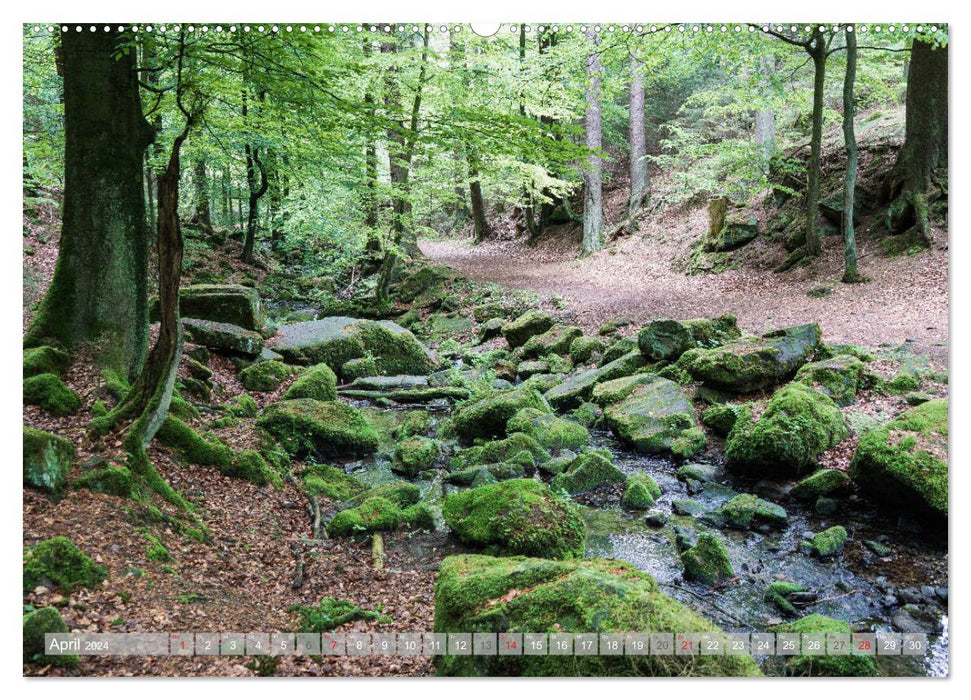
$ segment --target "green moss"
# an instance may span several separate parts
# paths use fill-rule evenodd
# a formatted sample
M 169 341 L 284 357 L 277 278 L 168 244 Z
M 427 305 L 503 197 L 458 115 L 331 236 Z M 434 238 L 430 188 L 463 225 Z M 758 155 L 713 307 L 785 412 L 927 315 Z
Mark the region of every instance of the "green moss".
M 458 409 L 451 417 L 451 426 L 455 434 L 461 438 L 470 441 L 476 438 L 485 438 L 500 437 L 506 434 L 506 426 L 510 418 L 523 408 L 534 408 L 545 412 L 549 412 L 549 406 L 543 396 L 533 389 L 519 387 L 514 389 L 497 393 L 467 404 Z
M 100 399 L 96 399 L 91 407 L 91 411 L 92 415 L 96 418 L 102 418 L 107 416 L 109 411 L 104 401 Z
M 378 375 L 378 369 L 377 364 L 374 358 L 370 356 L 366 356 L 349 360 L 342 365 L 340 369 L 341 375 L 345 381 L 353 381 L 354 379 Z
M 440 447 L 439 441 L 424 437 L 411 437 L 398 443 L 392 464 L 393 470 L 411 477 L 417 476 L 421 472 L 433 467 L 439 455 Z
M 544 333 L 553 327 L 555 322 L 551 315 L 545 312 L 537 310 L 527 312 L 516 319 L 502 326 L 502 334 L 511 347 L 515 348 L 525 345 L 528 340 L 534 336 Z
M 59 375 L 67 366 L 70 360 L 68 353 L 61 349 L 50 346 L 41 346 L 39 347 L 25 349 L 23 355 L 23 377 L 25 378 L 41 374 L 48 374 Z
M 785 662 L 785 671 L 789 676 L 852 677 L 866 677 L 880 675 L 872 656 L 856 655 L 799 655 L 788 658 Z M 848 623 L 817 614 L 812 614 L 799 620 L 770 628 L 770 632 L 781 633 L 814 634 L 840 634 L 849 635 L 852 631 Z
M 623 483 L 626 479 L 625 475 L 606 457 L 598 452 L 588 452 L 577 457 L 564 472 L 554 477 L 550 482 L 550 486 L 553 490 L 575 495 L 601 486 L 618 483 Z
M 102 377 L 105 382 L 105 389 L 110 396 L 118 400 L 120 400 L 126 396 L 130 389 L 130 384 L 121 374 L 111 369 L 102 369 Z
M 803 500 L 814 500 L 818 497 L 840 492 L 844 492 L 852 488 L 852 482 L 846 472 L 835 469 L 821 469 L 802 480 L 793 487 L 791 495 L 796 498 Z
M 248 391 L 271 392 L 276 390 L 279 386 L 295 372 L 294 368 L 282 362 L 271 360 L 256 363 L 243 369 L 239 375 L 242 384 Z
M 146 560 L 158 563 L 170 563 L 175 561 L 175 559 L 164 545 L 159 538 L 151 534 L 146 534 L 146 538 L 150 544 L 146 548 Z
M 220 470 L 226 476 L 244 479 L 258 485 L 272 484 L 276 489 L 282 487 L 282 477 L 273 470 L 269 464 L 260 453 L 254 450 L 244 450 L 232 456 L 230 464 Z
M 527 359 L 536 358 L 552 355 L 567 355 L 573 342 L 583 336 L 583 332 L 581 328 L 574 326 L 555 325 L 546 332 L 530 337 L 522 348 L 522 356 Z
M 616 403 L 624 399 L 637 388 L 654 380 L 654 374 L 640 373 L 599 383 L 594 386 L 591 395 L 591 402 L 600 406 L 605 406 Z
M 69 470 L 75 456 L 75 448 L 71 442 L 56 435 L 24 426 L 23 431 L 23 482 L 24 486 L 40 489 L 58 497 L 66 487 Z
M 734 577 L 735 573 L 730 561 L 727 550 L 722 540 L 712 533 L 703 533 L 699 536 L 697 545 L 684 551 L 681 555 L 681 560 L 685 570 L 685 574 L 688 579 L 710 584 L 715 584 Z
M 873 496 L 891 505 L 912 508 L 933 518 L 944 519 L 948 517 L 948 473 L 947 452 L 948 430 L 948 399 L 936 399 L 907 410 L 883 428 L 874 430 L 861 439 L 849 468 L 850 476 Z
M 327 531 L 330 536 L 347 536 L 393 530 L 401 526 L 428 529 L 433 525 L 433 519 L 426 505 L 419 503 L 403 508 L 380 496 L 368 496 L 359 506 L 339 512 L 327 526 Z
M 904 394 L 919 389 L 920 385 L 919 380 L 911 373 L 903 371 L 895 375 L 890 381 L 885 383 L 884 387 L 888 392 L 896 394 Z
M 526 469 L 522 463 L 497 463 L 495 464 L 481 464 L 448 473 L 444 478 L 445 483 L 469 486 L 477 486 L 494 483 L 511 479 L 520 479 L 526 477 Z
M 507 424 L 507 430 L 511 433 L 523 433 L 532 437 L 543 447 L 556 452 L 563 450 L 569 450 L 576 451 L 590 443 L 590 435 L 586 428 L 578 423 L 558 417 L 551 413 L 547 413 L 535 408 L 526 408 L 519 411 Z
M 133 484 L 131 472 L 127 467 L 112 465 L 107 467 L 90 471 L 74 482 L 74 487 L 78 489 L 87 489 L 93 492 L 128 498 L 132 493 Z
M 387 326 L 385 322 L 369 321 L 358 321 L 347 330 L 360 340 L 364 348 L 363 356 L 374 356 L 379 375 L 418 375 L 425 374 L 432 369 L 431 363 L 423 346 L 412 334 L 400 328 L 396 330 Z M 343 362 L 335 366 L 342 367 Z
M 792 603 L 788 600 L 788 596 L 794 593 L 799 593 L 806 592 L 806 588 L 800 584 L 783 581 L 775 581 L 768 586 L 764 592 L 763 596 L 763 600 L 770 603 L 784 613 L 794 616 L 798 614 L 797 610 Z
M 496 558 L 479 555 L 463 555 L 444 558 L 439 571 L 435 594 L 435 632 L 460 632 L 515 633 L 526 632 L 609 633 L 630 632 L 719 632 L 716 627 L 683 605 L 662 594 L 654 579 L 625 562 L 597 559 L 559 561 L 518 557 Z M 694 656 L 525 655 L 445 656 L 437 659 L 439 674 L 453 676 L 698 676 L 759 675 L 758 667 L 749 656 Z
M 443 511 L 446 522 L 464 543 L 484 548 L 491 553 L 542 556 L 556 559 L 580 557 L 584 554 L 585 522 L 577 508 L 567 501 L 554 496 L 546 485 L 530 479 L 513 479 L 449 495 L 445 499 Z
M 742 410 L 741 406 L 733 404 L 724 404 L 710 407 L 703 412 L 701 416 L 701 422 L 713 432 L 722 437 L 727 437 L 734 426 Z
M 259 411 L 258 406 L 254 399 L 247 394 L 240 394 L 233 399 L 226 407 L 230 414 L 237 417 L 248 418 L 256 417 Z
M 312 399 L 291 399 L 272 404 L 265 409 L 257 424 L 275 437 L 289 454 L 295 457 L 310 455 L 325 457 L 355 454 L 370 454 L 377 450 L 379 442 L 378 434 L 364 416 L 354 407 L 335 401 L 319 401 Z
M 643 327 L 638 335 L 638 347 L 646 359 L 650 361 L 667 360 L 675 360 L 695 345 L 690 331 L 683 323 L 670 319 L 658 319 Z
M 572 418 L 589 429 L 595 426 L 599 421 L 602 415 L 602 410 L 596 404 L 589 402 L 584 402 L 571 411 Z
M 780 389 L 773 395 L 760 419 L 753 424 L 751 414 L 747 409 L 741 413 L 727 440 L 725 453 L 730 467 L 755 472 L 800 473 L 812 467 L 817 457 L 840 442 L 848 436 L 848 430 L 841 412 L 830 397 L 798 383 L 792 383 Z
M 848 535 L 844 527 L 840 526 L 834 526 L 822 532 L 815 534 L 811 543 L 811 547 L 813 554 L 821 558 L 826 558 L 835 556 L 843 551 Z
M 604 352 L 601 361 L 601 368 L 620 358 L 633 352 L 640 354 L 638 346 L 637 339 L 633 337 L 625 337 L 617 340 L 610 345 Z
M 839 355 L 828 359 L 806 364 L 796 372 L 795 380 L 809 386 L 816 386 L 823 393 L 832 398 L 837 405 L 845 406 L 851 403 L 857 392 L 863 386 L 866 367 L 858 358 L 848 355 Z
M 691 375 L 685 369 L 680 366 L 675 364 L 671 364 L 657 370 L 657 376 L 668 379 L 681 385 L 688 385 L 694 381 Z
M 644 472 L 636 472 L 627 478 L 625 491 L 622 502 L 625 507 L 635 509 L 647 509 L 652 507 L 661 495 L 661 489 L 650 475 Z
M 23 663 L 34 663 L 64 667 L 76 667 L 80 660 L 78 655 L 45 655 L 45 634 L 69 633 L 67 625 L 56 608 L 48 606 L 30 612 L 23 616 Z
M 317 606 L 292 605 L 288 608 L 288 612 L 297 614 L 300 620 L 298 631 L 304 633 L 322 633 L 331 631 L 342 625 L 359 620 L 374 621 L 384 625 L 393 622 L 391 618 L 376 611 L 366 610 L 344 599 L 322 598 Z
M 694 408 L 678 385 L 669 380 L 651 375 L 650 381 L 636 388 L 623 400 L 606 408 L 604 414 L 607 423 L 616 435 L 645 454 L 675 453 L 677 457 L 689 457 L 703 450 L 706 443 L 704 434 L 698 429 Z
M 170 402 L 169 413 L 179 419 L 186 421 L 199 418 L 199 411 L 191 404 L 182 397 L 177 391 L 173 391 Z
M 748 529 L 756 525 L 761 524 L 778 528 L 784 528 L 788 526 L 788 516 L 785 510 L 780 506 L 751 494 L 739 494 L 713 512 L 704 517 L 719 526 L 725 526 L 737 529 Z
M 67 416 L 76 414 L 81 406 L 80 398 L 59 378 L 55 374 L 45 373 L 26 378 L 23 383 L 23 403 L 38 406 L 52 414 L 59 416 Z
M 550 454 L 533 438 L 522 433 L 513 433 L 508 437 L 501 440 L 492 441 L 476 446 L 460 450 L 450 459 L 449 468 L 453 470 L 464 469 L 475 465 L 504 462 L 514 462 L 525 466 L 532 467 L 538 462 L 543 462 L 550 459 Z
M 337 379 L 333 371 L 325 364 L 317 364 L 304 372 L 287 390 L 283 395 L 283 399 L 314 399 L 320 401 L 335 401 L 337 397 L 336 387 Z
M 363 493 L 367 490 L 363 483 L 352 476 L 347 474 L 341 468 L 325 465 L 314 465 L 307 468 L 302 474 L 302 478 L 305 490 L 310 494 L 323 496 L 336 501 L 347 501 Z
M 26 551 L 23 564 L 23 592 L 31 591 L 39 586 L 58 589 L 67 594 L 80 588 L 94 588 L 107 577 L 108 571 L 82 552 L 70 539 L 60 536 L 39 543 Z
M 351 499 L 348 503 L 354 507 L 361 505 L 364 501 L 370 498 L 382 498 L 397 507 L 404 509 L 420 502 L 420 490 L 417 485 L 404 481 L 392 481 L 368 490 L 364 493 Z
M 170 415 L 163 423 L 156 436 L 160 442 L 176 450 L 190 463 L 205 466 L 215 466 L 221 470 L 229 468 L 233 458 L 232 450 L 220 442 L 207 440 L 196 431 L 181 420 Z
M 579 365 L 588 363 L 597 355 L 602 354 L 606 348 L 602 339 L 594 336 L 588 336 L 584 335 L 573 340 L 569 347 L 569 356 L 573 363 Z

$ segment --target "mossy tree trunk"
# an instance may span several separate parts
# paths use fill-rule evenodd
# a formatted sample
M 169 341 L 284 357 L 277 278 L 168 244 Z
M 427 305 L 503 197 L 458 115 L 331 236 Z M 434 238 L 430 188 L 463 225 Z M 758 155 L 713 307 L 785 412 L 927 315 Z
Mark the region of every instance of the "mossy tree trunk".
M 844 269 L 843 282 L 852 283 L 861 281 L 858 269 L 858 257 L 854 226 L 855 192 L 858 160 L 857 147 L 854 128 L 855 109 L 854 100 L 854 91 L 857 57 L 857 44 L 855 31 L 846 31 L 846 66 L 843 91 L 843 128 L 847 160 L 844 182 L 844 194 L 842 215 L 844 242 Z
M 630 170 L 630 194 L 628 208 L 628 215 L 632 220 L 644 204 L 649 192 L 648 167 L 646 156 L 645 110 L 644 66 L 638 54 L 638 46 L 631 49 L 630 60 L 629 118 Z
M 196 159 L 193 165 L 193 179 L 195 202 L 193 218 L 194 223 L 207 230 L 212 229 L 212 219 L 210 203 L 209 183 L 205 162 L 201 157 Z
M 586 60 L 586 86 L 585 145 L 590 152 L 583 172 L 584 192 L 582 254 L 588 255 L 601 249 L 603 236 L 602 178 L 602 159 L 600 155 L 602 144 L 601 65 L 599 50 L 599 35 L 591 26 L 585 37 L 590 45 Z
M 259 208 L 259 201 L 266 193 L 269 187 L 268 172 L 261 159 L 259 148 L 247 142 L 244 147 L 248 193 L 247 223 L 243 249 L 240 260 L 250 265 L 254 260 L 254 254 L 255 240 L 258 226 Z M 244 87 L 242 107 L 242 114 L 245 122 L 248 115 L 247 92 Z M 264 98 L 265 94 L 261 91 L 258 96 L 261 102 Z M 256 173 L 257 168 L 259 172 L 259 180 Z
M 890 203 L 886 219 L 887 229 L 896 234 L 914 226 L 921 241 L 928 246 L 932 245 L 930 216 L 928 205 L 939 187 L 934 178 L 937 171 L 947 165 L 948 133 L 948 63 L 947 48 L 915 39 L 912 45 L 910 66 L 907 84 L 905 142 L 892 172 L 885 197 Z
M 87 341 L 101 340 L 100 361 L 134 378 L 144 363 L 148 340 L 148 247 L 143 181 L 145 150 L 154 138 L 154 131 L 143 116 L 135 69 L 134 52 L 120 52 L 116 32 L 69 32 L 62 34 L 64 64 L 65 180 L 60 248 L 52 282 L 23 341 L 27 347 L 55 340 L 70 348 Z
M 768 175 L 772 158 L 775 152 L 776 142 L 775 113 L 771 108 L 757 110 L 755 117 L 755 141 L 761 153 L 763 160 L 763 172 Z M 770 86 L 772 75 L 775 70 L 775 61 L 774 57 L 762 56 L 760 60 L 759 68 L 760 74 L 759 84 L 763 94 L 767 94 Z
M 466 148 L 469 171 L 469 190 L 473 224 L 473 239 L 476 244 L 480 243 L 492 233 L 485 212 L 485 207 L 479 175 L 479 159 L 473 148 Z
M 827 42 L 817 27 L 814 31 L 814 36 L 806 49 L 811 56 L 814 66 L 814 87 L 810 162 L 808 176 L 806 207 L 806 237 L 805 248 L 808 255 L 818 256 L 821 251 L 819 220 L 819 211 L 824 95 L 827 54 Z

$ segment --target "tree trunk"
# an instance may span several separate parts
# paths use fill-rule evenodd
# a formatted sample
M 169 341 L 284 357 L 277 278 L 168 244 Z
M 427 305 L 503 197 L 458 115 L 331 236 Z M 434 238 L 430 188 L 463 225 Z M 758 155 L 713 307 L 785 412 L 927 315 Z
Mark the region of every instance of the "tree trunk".
M 254 261 L 254 251 L 255 241 L 258 225 L 259 201 L 268 190 L 269 182 L 266 170 L 259 156 L 259 149 L 246 144 L 245 146 L 247 169 L 247 180 L 249 192 L 247 224 L 243 250 L 240 259 L 244 262 L 250 264 Z M 258 169 L 260 178 L 258 185 L 256 178 L 256 169 Z
M 473 238 L 475 244 L 479 244 L 491 234 L 491 230 L 487 221 L 479 176 L 478 156 L 473 149 L 466 149 L 469 166 L 469 189 L 473 223 Z
M 154 138 L 154 131 L 142 115 L 133 52 L 117 52 L 118 37 L 111 32 L 72 32 L 62 34 L 64 64 L 65 178 L 61 243 L 53 279 L 23 342 L 27 347 L 55 340 L 69 347 L 100 338 L 106 339 L 100 359 L 106 365 L 121 370 L 130 378 L 137 375 L 145 359 L 148 337 L 147 283 L 149 238 L 147 234 L 143 185 L 144 151 Z
M 812 41 L 806 48 L 813 61 L 814 67 L 814 90 L 812 124 L 811 149 L 806 206 L 806 253 L 811 256 L 817 256 L 821 251 L 819 224 L 819 212 L 822 136 L 825 76 L 827 53 L 827 45 L 823 36 L 817 29 Z
M 586 89 L 585 144 L 587 149 L 593 152 L 587 158 L 587 163 L 583 173 L 584 187 L 584 199 L 582 253 L 586 255 L 600 250 L 602 246 L 603 226 L 601 157 L 599 153 L 602 145 L 601 64 L 599 54 L 599 35 L 591 26 L 586 36 L 591 45 L 591 49 L 586 58 Z
M 193 172 L 193 183 L 195 191 L 195 209 L 193 217 L 194 223 L 206 230 L 211 230 L 212 226 L 212 221 L 207 173 L 205 163 L 201 158 L 197 158 L 194 163 Z
M 629 217 L 633 219 L 644 203 L 649 191 L 648 168 L 646 157 L 645 113 L 645 98 L 643 64 L 637 53 L 637 47 L 633 47 L 630 57 L 630 71 L 631 75 L 629 103 L 630 182 L 630 194 L 628 210 Z
M 854 129 L 855 108 L 854 101 L 854 88 L 857 58 L 857 44 L 855 31 L 846 31 L 846 68 L 843 91 L 843 128 L 847 159 L 844 183 L 844 196 L 842 217 L 843 221 L 844 249 L 844 269 L 843 282 L 852 283 L 861 281 L 858 269 L 858 257 L 854 227 L 855 190 L 857 173 L 857 146 Z
M 763 161 L 763 172 L 768 174 L 771 159 L 774 154 L 776 146 L 775 113 L 771 108 L 757 111 L 755 118 L 755 141 L 762 155 Z M 764 55 L 760 60 L 760 87 L 763 95 L 767 94 L 769 90 L 770 78 L 775 69 L 775 59 Z
M 527 23 L 520 23 L 519 42 L 519 60 L 520 76 L 519 99 L 519 112 L 521 117 L 525 119 L 527 115 L 525 101 L 526 90 L 525 85 L 524 69 L 527 52 L 526 31 Z M 531 238 L 538 234 L 538 224 L 536 220 L 532 194 L 529 187 L 523 186 L 523 198 L 524 202 L 523 211 L 525 226 Z
M 905 140 L 890 178 L 886 199 L 891 202 L 886 217 L 887 228 L 893 232 L 902 232 L 915 225 L 918 235 L 925 245 L 931 246 L 931 223 L 928 208 L 929 199 L 934 196 L 934 172 L 947 165 L 948 135 L 948 64 L 947 47 L 935 47 L 931 44 L 914 39 L 907 87 Z

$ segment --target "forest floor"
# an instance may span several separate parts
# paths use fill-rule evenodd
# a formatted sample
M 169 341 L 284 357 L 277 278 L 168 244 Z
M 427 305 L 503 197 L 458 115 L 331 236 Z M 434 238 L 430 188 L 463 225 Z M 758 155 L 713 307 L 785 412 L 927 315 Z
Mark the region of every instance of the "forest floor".
M 422 240 L 420 246 L 425 255 L 475 280 L 489 280 L 510 288 L 533 290 L 546 297 L 560 295 L 565 313 L 575 323 L 593 331 L 608 317 L 629 317 L 636 325 L 659 317 L 690 318 L 735 313 L 742 328 L 755 334 L 794 324 L 819 322 L 828 341 L 872 346 L 905 344 L 910 352 L 928 355 L 936 363 L 946 364 L 948 349 L 948 255 L 945 234 L 938 232 L 934 249 L 913 257 L 885 258 L 877 252 L 877 244 L 862 236 L 860 242 L 860 269 L 872 280 L 864 284 L 842 284 L 842 241 L 837 237 L 823 237 L 823 255 L 813 266 L 781 274 L 748 266 L 719 274 L 689 276 L 677 269 L 677 259 L 707 225 L 707 213 L 701 207 L 679 220 L 662 220 L 643 226 L 637 234 L 618 240 L 599 253 L 580 261 L 578 236 L 551 236 L 530 247 L 522 240 L 487 241 L 475 247 L 466 239 Z M 829 293 L 816 299 L 807 293 L 824 287 Z

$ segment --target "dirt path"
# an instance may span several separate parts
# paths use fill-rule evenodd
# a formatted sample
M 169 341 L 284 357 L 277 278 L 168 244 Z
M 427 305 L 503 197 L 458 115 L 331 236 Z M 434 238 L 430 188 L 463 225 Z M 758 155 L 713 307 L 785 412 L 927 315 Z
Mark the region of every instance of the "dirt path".
M 827 341 L 855 343 L 870 346 L 907 344 L 912 352 L 926 353 L 939 362 L 946 362 L 948 335 L 948 256 L 946 248 L 938 248 L 914 258 L 885 259 L 861 244 L 861 267 L 872 281 L 861 285 L 840 284 L 840 242 L 834 238 L 824 239 L 824 255 L 814 268 L 781 275 L 768 271 L 736 270 L 709 276 L 687 276 L 672 269 L 672 256 L 638 236 L 629 238 L 586 260 L 578 261 L 574 244 L 530 248 L 517 241 L 488 242 L 475 247 L 459 240 L 423 240 L 419 246 L 426 255 L 474 279 L 493 281 L 507 287 L 535 290 L 545 303 L 552 294 L 562 295 L 568 317 L 590 330 L 609 316 L 630 316 L 638 324 L 657 317 L 688 318 L 733 313 L 743 328 L 754 333 L 798 323 L 819 321 Z M 807 296 L 807 292 L 822 285 L 832 289 L 829 295 L 818 299 Z

